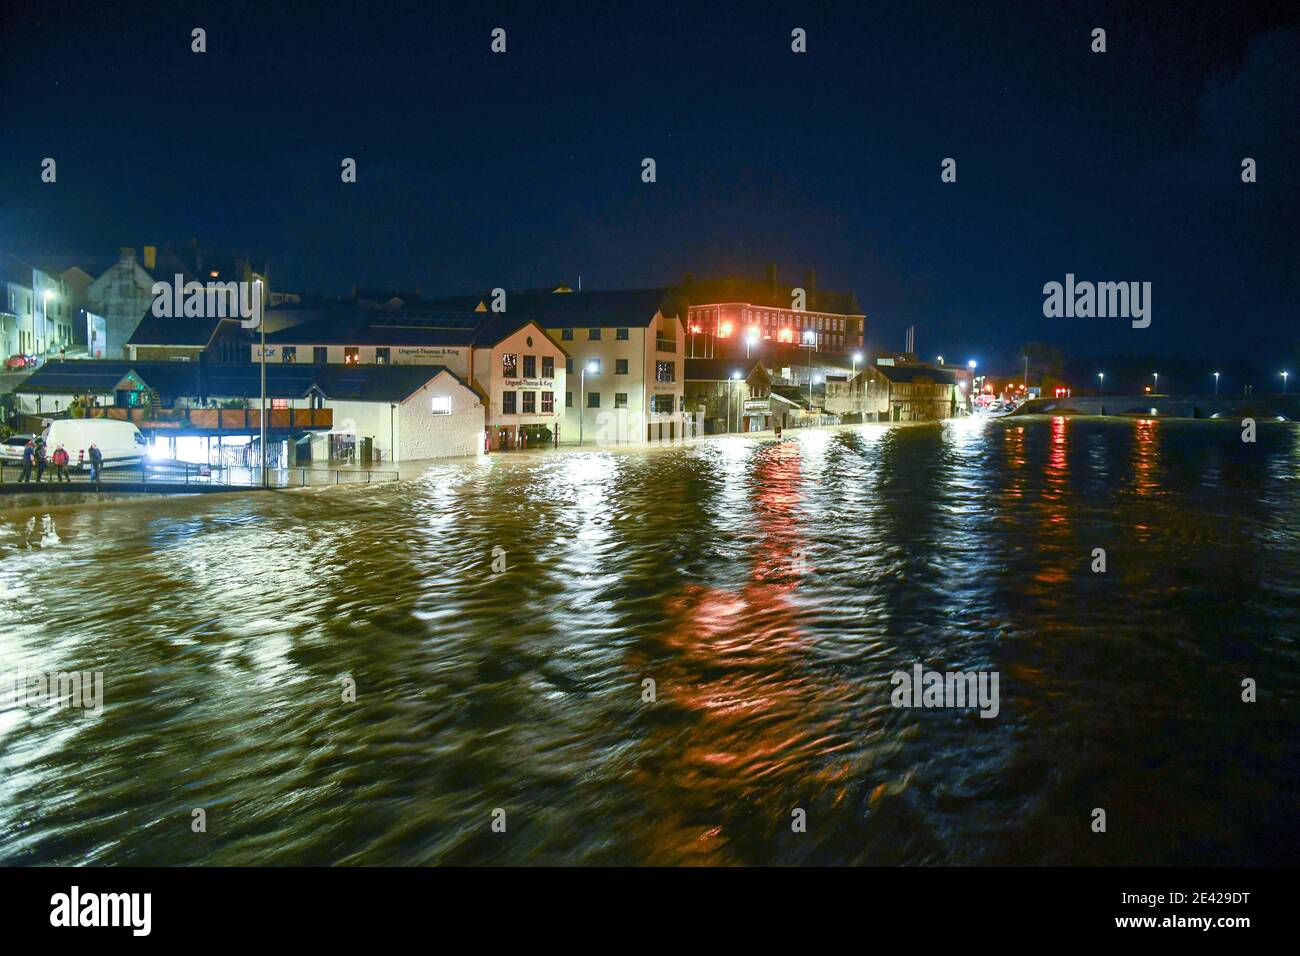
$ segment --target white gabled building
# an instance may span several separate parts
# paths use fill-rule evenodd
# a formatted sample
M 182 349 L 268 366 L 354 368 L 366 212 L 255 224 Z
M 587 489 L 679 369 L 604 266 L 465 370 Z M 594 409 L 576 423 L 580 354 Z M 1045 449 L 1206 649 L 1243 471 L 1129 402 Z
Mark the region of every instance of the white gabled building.
M 487 446 L 494 451 L 555 442 L 562 437 L 567 353 L 538 324 L 515 312 L 499 314 L 483 310 L 404 309 L 399 305 L 372 309 L 353 303 L 332 303 L 317 309 L 271 309 L 268 314 L 267 351 L 267 363 L 308 364 L 325 367 L 445 366 L 482 397 L 486 414 Z M 251 361 L 260 362 L 260 340 L 251 342 Z

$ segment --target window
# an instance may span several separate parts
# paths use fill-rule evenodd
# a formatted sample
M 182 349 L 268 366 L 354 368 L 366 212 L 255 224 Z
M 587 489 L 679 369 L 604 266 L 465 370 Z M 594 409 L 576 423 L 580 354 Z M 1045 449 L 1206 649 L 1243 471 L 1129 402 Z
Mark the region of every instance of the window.
M 448 415 L 452 412 L 450 396 L 432 396 L 431 408 L 432 414 L 439 415 Z
M 573 395 L 572 391 L 566 391 L 565 396 L 565 407 L 569 408 L 573 407 Z
M 615 373 L 624 375 L 628 373 L 628 359 L 616 359 L 616 366 Z
M 574 330 L 570 328 L 561 329 L 561 339 L 565 341 L 571 341 L 574 337 Z
M 675 362 L 671 361 L 660 361 L 656 363 L 656 381 L 670 383 L 675 381 Z
M 297 351 L 296 346 L 285 346 L 282 350 L 282 358 L 283 362 L 291 364 L 296 363 Z
M 516 414 L 517 410 L 516 403 L 516 392 L 512 390 L 503 391 L 502 402 L 502 410 L 504 414 Z
M 536 355 L 525 355 L 523 359 L 523 377 L 527 379 L 536 378 Z
M 587 408 L 601 408 L 600 396 L 600 392 L 589 392 L 587 396 Z
M 376 364 L 385 365 L 390 364 L 390 359 L 391 355 L 389 347 L 378 347 L 376 350 Z
M 615 393 L 614 407 L 617 409 L 622 408 L 627 408 L 628 404 L 628 393 Z
M 542 356 L 542 378 L 547 379 L 554 377 L 554 356 Z
M 355 347 L 344 347 L 344 364 L 351 365 L 359 365 L 359 348 Z
M 601 340 L 601 328 L 590 328 L 588 335 L 588 339 L 592 341 Z
M 548 391 L 541 392 L 541 410 L 543 414 L 554 414 L 554 400 L 555 396 L 554 392 Z
M 566 374 L 572 374 L 573 370 L 573 360 L 570 356 L 565 362 Z
M 629 340 L 629 329 L 625 328 L 618 328 L 616 331 L 616 340 Z
M 518 355 L 514 353 L 503 353 L 502 358 L 502 374 L 505 379 L 512 379 L 518 377 Z
M 533 391 L 526 391 L 522 393 L 522 410 L 524 414 L 536 414 L 536 397 L 537 393 Z
M 651 411 L 655 414 L 669 414 L 673 412 L 674 408 L 674 396 L 670 395 L 653 395 Z
M 313 348 L 313 363 L 320 365 L 328 364 L 328 351 L 327 347 L 317 346 Z

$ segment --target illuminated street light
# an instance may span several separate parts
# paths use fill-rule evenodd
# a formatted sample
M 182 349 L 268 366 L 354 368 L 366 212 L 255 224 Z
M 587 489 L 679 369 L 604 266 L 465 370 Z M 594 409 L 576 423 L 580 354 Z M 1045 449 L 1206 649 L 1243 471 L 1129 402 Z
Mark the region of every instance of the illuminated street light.
M 1098 372 L 1099 384 L 1099 394 L 1104 392 L 1104 372 Z
M 1287 382 L 1289 375 L 1289 371 L 1283 371 L 1281 375 L 1283 379 L 1283 395 L 1287 394 Z
M 750 358 L 751 347 L 757 345 L 759 338 L 759 334 L 758 329 L 754 327 L 750 327 L 746 335 L 746 358 Z
M 1214 394 L 1217 396 L 1219 392 L 1219 383 L 1220 373 L 1216 370 L 1213 374 L 1215 382 L 1215 390 Z

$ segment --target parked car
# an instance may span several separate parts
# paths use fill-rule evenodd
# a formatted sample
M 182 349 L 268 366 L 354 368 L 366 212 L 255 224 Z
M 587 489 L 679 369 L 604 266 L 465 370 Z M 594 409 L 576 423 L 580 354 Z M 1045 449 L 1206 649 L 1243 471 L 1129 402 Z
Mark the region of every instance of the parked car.
M 15 354 L 6 359 L 4 367 L 8 371 L 23 370 L 29 368 L 35 368 L 39 361 L 35 355 Z
M 138 465 L 147 451 L 145 439 L 137 427 L 129 422 L 104 419 L 56 419 L 45 429 L 44 440 L 51 451 L 62 444 L 69 454 L 72 466 L 89 461 L 89 448 L 93 442 L 102 452 L 104 468 Z
M 24 448 L 28 442 L 36 438 L 35 434 L 14 434 L 0 442 L 0 458 L 9 461 L 21 461 Z

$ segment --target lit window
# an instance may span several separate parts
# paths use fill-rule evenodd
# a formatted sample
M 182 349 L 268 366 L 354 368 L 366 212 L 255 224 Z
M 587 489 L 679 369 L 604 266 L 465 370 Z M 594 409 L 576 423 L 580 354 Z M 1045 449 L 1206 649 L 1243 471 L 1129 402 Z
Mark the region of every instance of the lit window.
M 344 347 L 344 364 L 351 365 L 359 365 L 359 348 L 355 347 Z
M 447 415 L 451 414 L 451 396 L 432 396 L 431 410 L 434 415 Z
M 502 356 L 502 373 L 503 377 L 509 379 L 518 377 L 518 355 L 514 353 L 504 353 Z

